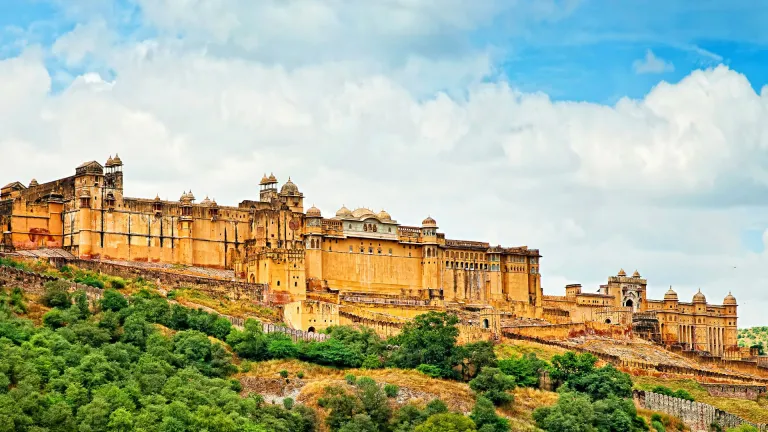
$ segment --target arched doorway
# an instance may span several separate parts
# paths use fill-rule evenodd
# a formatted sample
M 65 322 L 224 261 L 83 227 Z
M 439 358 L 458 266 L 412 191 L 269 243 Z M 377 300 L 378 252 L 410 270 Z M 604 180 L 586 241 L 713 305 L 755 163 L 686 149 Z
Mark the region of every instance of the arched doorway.
M 610 318 L 606 319 L 605 322 L 606 324 L 610 324 L 612 323 Z
M 313 326 L 311 326 L 308 328 L 308 332 L 311 333 L 315 333 L 315 327 Z
M 633 308 L 634 304 L 633 300 L 631 299 L 627 299 L 625 302 L 625 306 L 628 307 Z
M 486 317 L 486 319 L 483 319 L 482 325 L 483 323 L 483 328 L 487 329 L 488 327 L 489 329 L 489 321 Z

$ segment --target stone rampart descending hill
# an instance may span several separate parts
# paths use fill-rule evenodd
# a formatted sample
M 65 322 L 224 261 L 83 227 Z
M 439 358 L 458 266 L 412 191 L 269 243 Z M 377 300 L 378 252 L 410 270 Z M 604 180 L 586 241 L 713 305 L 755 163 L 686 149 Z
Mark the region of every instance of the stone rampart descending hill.
M 715 424 L 719 425 L 723 430 L 743 424 L 748 424 L 754 426 L 761 432 L 768 432 L 768 424 L 757 424 L 749 422 L 733 414 L 721 410 L 711 405 L 639 390 L 634 390 L 633 399 L 638 407 L 667 414 L 680 418 L 694 432 L 706 432 L 710 430 L 710 425 Z
M 619 368 L 652 371 L 668 374 L 692 376 L 698 380 L 718 379 L 731 381 L 768 383 L 768 370 L 753 368 L 761 374 L 753 373 L 746 373 L 725 368 L 721 369 L 712 364 L 707 367 L 697 365 L 694 361 L 684 358 L 655 345 L 646 344 L 646 348 L 660 351 L 657 356 L 644 358 L 638 355 L 638 349 L 630 344 L 623 344 L 618 341 L 604 340 L 600 342 L 611 347 L 609 351 L 599 344 L 579 343 L 535 337 L 507 331 L 504 328 L 503 336 L 509 339 L 525 340 L 547 345 L 554 346 L 578 352 L 589 352 L 601 360 L 612 364 Z M 665 360 L 658 360 L 660 356 Z
M 90 301 L 101 299 L 103 290 L 94 287 L 44 274 L 32 272 L 17 268 L 0 265 L 0 286 L 17 286 L 26 292 L 38 295 L 43 295 L 45 283 L 58 280 L 69 284 L 68 291 L 73 292 L 83 290 Z M 322 341 L 328 339 L 329 335 L 294 329 L 269 323 L 262 323 L 262 328 L 265 333 L 281 333 L 289 337 L 295 342 L 300 340 L 309 341 Z M 229 320 L 235 328 L 242 329 L 246 319 L 222 314 L 212 310 L 205 310 L 217 314 Z M 173 300 L 167 300 L 172 304 L 178 304 Z M 201 309 L 210 309 L 202 306 L 197 306 Z

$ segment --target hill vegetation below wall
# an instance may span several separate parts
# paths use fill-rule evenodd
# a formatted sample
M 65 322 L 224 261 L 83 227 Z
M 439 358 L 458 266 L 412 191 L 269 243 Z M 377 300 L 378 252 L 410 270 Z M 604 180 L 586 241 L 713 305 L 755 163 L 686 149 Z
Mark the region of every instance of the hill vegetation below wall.
M 522 340 L 458 345 L 458 318 L 446 313 L 427 313 L 406 324 L 399 336 L 384 340 L 368 329 L 332 326 L 322 340 L 299 340 L 280 333 L 266 333 L 256 320 L 229 320 L 211 311 L 192 309 L 163 297 L 192 298 L 196 290 L 171 294 L 138 276 L 130 279 L 72 268 L 51 270 L 43 263 L 2 262 L 3 267 L 25 268 L 0 281 L 0 360 L 0 420 L 0 430 L 222 430 L 240 431 L 419 432 L 454 431 L 477 432 L 589 430 L 606 431 L 684 430 L 679 419 L 645 410 L 637 411 L 632 403 L 633 378 L 589 353 L 576 354 L 567 347 Z M 68 387 L 79 385 L 87 390 L 82 399 L 70 399 Z M 100 383 L 87 380 L 96 371 L 115 371 Z M 175 385 L 182 381 L 193 383 L 182 393 Z M 231 300 L 221 298 L 218 307 L 227 309 Z M 216 391 L 215 399 L 194 392 Z M 67 359 L 63 364 L 53 357 L 62 355 Z M 61 350 L 80 353 L 74 357 Z M 560 387 L 559 393 L 545 390 Z
M 738 332 L 738 345 L 744 347 L 761 346 L 761 354 L 768 353 L 768 327 L 764 326 L 761 327 L 755 327 L 739 329 Z

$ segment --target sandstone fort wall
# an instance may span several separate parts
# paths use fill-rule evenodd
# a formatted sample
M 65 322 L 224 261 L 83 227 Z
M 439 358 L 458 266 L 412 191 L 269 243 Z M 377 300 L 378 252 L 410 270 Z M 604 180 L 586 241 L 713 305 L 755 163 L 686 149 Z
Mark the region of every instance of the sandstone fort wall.
M 44 283 L 58 280 L 69 284 L 69 292 L 84 291 L 89 300 L 94 301 L 100 299 L 103 293 L 101 289 L 48 275 L 0 265 L 0 286 L 18 287 L 26 292 L 38 295 L 44 294 Z M 289 337 L 295 342 L 300 340 L 309 341 L 322 341 L 328 339 L 328 335 L 294 329 L 269 323 L 262 323 L 262 330 L 266 333 L 282 333 Z M 243 329 L 246 318 L 218 314 L 231 322 L 235 328 Z M 172 300 L 168 301 L 172 304 L 177 304 Z
M 746 423 L 755 427 L 762 432 L 768 431 L 768 425 L 751 423 L 733 414 L 728 413 L 708 404 L 671 397 L 651 392 L 635 390 L 633 394 L 633 399 L 638 407 L 660 412 L 680 418 L 694 432 L 705 432 L 710 430 L 710 425 L 715 424 L 719 425 L 723 430 L 741 425 Z

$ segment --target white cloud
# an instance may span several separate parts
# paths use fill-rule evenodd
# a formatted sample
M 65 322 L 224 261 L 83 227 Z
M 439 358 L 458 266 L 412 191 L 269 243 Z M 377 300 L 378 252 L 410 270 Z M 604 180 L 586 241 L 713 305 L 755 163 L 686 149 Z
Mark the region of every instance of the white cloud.
M 655 73 L 655 74 L 675 71 L 674 70 L 674 65 L 658 57 L 649 49 L 648 49 L 644 58 L 633 61 L 633 69 L 636 73 L 640 74 Z
M 382 68 L 380 60 L 350 54 L 337 61 L 325 55 L 287 66 L 278 61 L 281 48 L 300 46 L 288 23 L 284 34 L 272 29 L 272 57 L 232 51 L 214 53 L 187 40 L 161 38 L 101 47 L 85 43 L 92 33 L 81 31 L 61 38 L 58 55 L 75 61 L 86 52 L 116 71 L 114 81 L 89 71 L 55 96 L 48 93 L 51 81 L 38 50 L 0 62 L 0 156 L 19 163 L 4 164 L 3 182 L 53 179 L 71 174 L 79 162 L 119 152 L 125 166 L 127 195 L 175 198 L 190 187 L 199 198 L 208 195 L 227 205 L 258 196 L 258 182 L 264 172 L 273 171 L 282 182 L 290 175 L 311 202 L 329 216 L 341 205 L 384 208 L 403 224 L 415 224 L 430 213 L 448 236 L 541 248 L 546 292 L 560 294 L 563 281 L 580 281 L 590 290 L 621 268 L 638 268 L 651 282 L 651 296 L 660 297 L 671 283 L 684 299 L 700 287 L 715 302 L 731 289 L 741 303 L 746 323 L 757 324 L 760 316 L 756 303 L 763 300 L 768 255 L 745 252 L 739 237 L 744 227 L 768 227 L 768 218 L 746 205 L 761 199 L 768 184 L 768 89 L 757 95 L 744 76 L 724 66 L 693 73 L 677 84 L 661 83 L 641 100 L 622 99 L 615 106 L 553 101 L 543 94 L 523 93 L 501 82 L 483 83 L 482 78 L 494 74 L 492 53 L 472 50 L 449 57 L 431 58 L 406 50 L 405 61 Z M 199 23 L 168 0 L 165 8 L 149 12 L 155 21 L 183 32 L 213 35 L 223 41 L 241 40 L 235 21 L 256 25 L 245 11 L 226 19 L 227 9 L 207 11 L 222 22 Z M 434 15 L 431 29 L 447 25 L 470 27 L 484 19 L 435 8 L 416 16 Z M 385 32 L 408 35 L 408 26 L 398 20 Z M 344 33 L 351 24 L 343 20 L 333 31 Z M 336 22 L 321 13 L 320 22 Z M 414 2 L 397 2 L 405 9 Z M 406 13 L 400 20 L 417 20 Z

